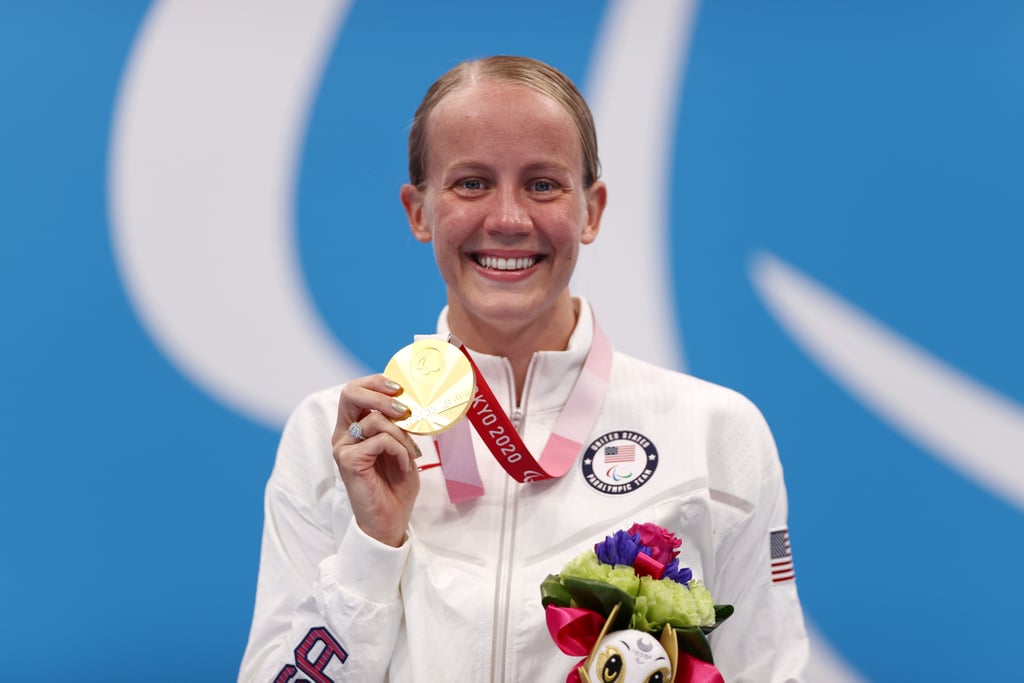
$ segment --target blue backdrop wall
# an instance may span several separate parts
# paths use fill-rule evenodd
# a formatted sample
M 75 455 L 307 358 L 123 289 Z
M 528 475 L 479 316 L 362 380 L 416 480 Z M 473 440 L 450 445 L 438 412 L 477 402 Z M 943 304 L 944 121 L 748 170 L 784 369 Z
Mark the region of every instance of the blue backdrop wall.
M 84 3 L 48 0 L 0 5 L 0 539 L 0 650 L 5 680 L 233 680 L 248 633 L 262 524 L 262 492 L 284 418 L 303 393 L 382 365 L 414 332 L 431 331 L 444 294 L 429 249 L 410 238 L 397 198 L 409 120 L 422 93 L 437 75 L 464 58 L 504 52 L 535 56 L 559 66 L 585 88 L 597 116 L 612 206 L 600 236 L 573 286 L 591 299 L 619 347 L 744 391 L 763 409 L 776 434 L 788 480 L 798 583 L 815 636 L 815 667 L 820 681 L 956 681 L 1024 678 L 1015 646 L 1024 599 L 1024 364 L 1024 272 L 1022 261 L 1024 6 L 1011 0 L 856 3 L 712 1 L 512 3 L 438 7 L 416 2 L 230 0 Z M 351 329 L 346 310 L 388 300 L 400 313 Z

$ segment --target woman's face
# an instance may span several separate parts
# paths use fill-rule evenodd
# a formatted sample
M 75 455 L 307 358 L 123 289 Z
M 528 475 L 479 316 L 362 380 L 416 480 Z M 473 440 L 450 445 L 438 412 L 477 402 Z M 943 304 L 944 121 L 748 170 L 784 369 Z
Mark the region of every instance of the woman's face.
M 601 182 L 583 188 L 583 155 L 578 133 L 570 114 L 551 98 L 521 85 L 482 81 L 453 92 L 438 104 L 427 121 L 426 183 L 422 191 L 406 184 L 401 193 L 415 237 L 424 242 L 433 240 L 436 260 L 449 292 L 450 320 L 470 320 L 488 327 L 513 328 L 553 320 L 563 306 L 572 307 L 567 288 L 582 244 L 590 243 L 596 236 L 605 201 L 605 189 Z

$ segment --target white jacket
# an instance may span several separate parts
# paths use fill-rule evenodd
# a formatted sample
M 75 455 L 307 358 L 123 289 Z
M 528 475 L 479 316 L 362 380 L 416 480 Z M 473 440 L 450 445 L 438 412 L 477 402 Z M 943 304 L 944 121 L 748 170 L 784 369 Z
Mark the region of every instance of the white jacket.
M 474 682 L 562 682 L 576 660 L 559 652 L 547 632 L 539 589 L 541 581 L 604 536 L 638 522 L 657 522 L 683 539 L 680 562 L 706 583 L 717 603 L 733 603 L 737 612 L 710 637 L 716 662 L 728 683 L 801 681 L 809 650 L 795 580 L 772 581 L 769 534 L 786 528 L 787 498 L 773 439 L 760 413 L 748 400 L 733 391 L 615 353 L 608 396 L 583 457 L 560 479 L 521 485 L 508 476 L 474 434 L 477 461 L 486 492 L 480 499 L 450 504 L 440 468 L 424 470 L 406 544 L 390 548 L 365 536 L 355 523 L 330 448 L 340 386 L 314 394 L 298 407 L 284 429 L 274 469 L 266 488 L 265 521 L 254 617 L 239 681 Z M 537 353 L 530 364 L 520 406 L 515 407 L 511 367 L 505 358 L 472 354 L 507 413 L 518 410 L 524 442 L 538 456 L 579 372 L 592 338 L 591 313 L 585 301 L 567 351 Z M 633 490 L 613 493 L 604 467 L 594 470 L 602 436 L 638 455 Z M 430 438 L 418 442 L 426 460 L 437 459 Z M 439 332 L 446 334 L 444 313 Z

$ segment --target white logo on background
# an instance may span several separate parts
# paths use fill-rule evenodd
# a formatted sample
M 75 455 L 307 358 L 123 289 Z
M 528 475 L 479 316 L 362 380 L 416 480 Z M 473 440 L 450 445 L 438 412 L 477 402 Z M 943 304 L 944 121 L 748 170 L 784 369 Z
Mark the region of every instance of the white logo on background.
M 970 479 L 1024 511 L 1024 409 L 910 343 L 798 271 L 772 255 L 764 254 L 754 260 L 750 276 L 765 305 L 798 345 L 838 383 L 893 428 Z
M 295 179 L 310 110 L 321 73 L 348 8 L 347 0 L 264 1 L 212 0 L 202 3 L 165 0 L 153 4 L 134 46 L 120 90 L 113 123 L 109 173 L 109 199 L 113 242 L 118 266 L 135 311 L 155 343 L 185 376 L 223 403 L 253 420 L 278 428 L 306 393 L 366 373 L 333 338 L 310 300 L 296 251 L 294 217 Z

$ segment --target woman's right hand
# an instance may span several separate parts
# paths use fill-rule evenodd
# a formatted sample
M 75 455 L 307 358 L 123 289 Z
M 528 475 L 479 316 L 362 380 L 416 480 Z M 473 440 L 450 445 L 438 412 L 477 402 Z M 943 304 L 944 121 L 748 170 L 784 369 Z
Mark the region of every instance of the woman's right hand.
M 333 454 L 357 523 L 366 534 L 385 544 L 397 547 L 403 543 L 420 483 L 415 460 L 421 454 L 411 436 L 391 421 L 408 415 L 409 409 L 397 398 L 402 388 L 378 373 L 346 383 L 340 394 L 336 425 L 332 438 Z M 358 423 L 363 436 L 357 439 L 348 432 L 352 423 Z

